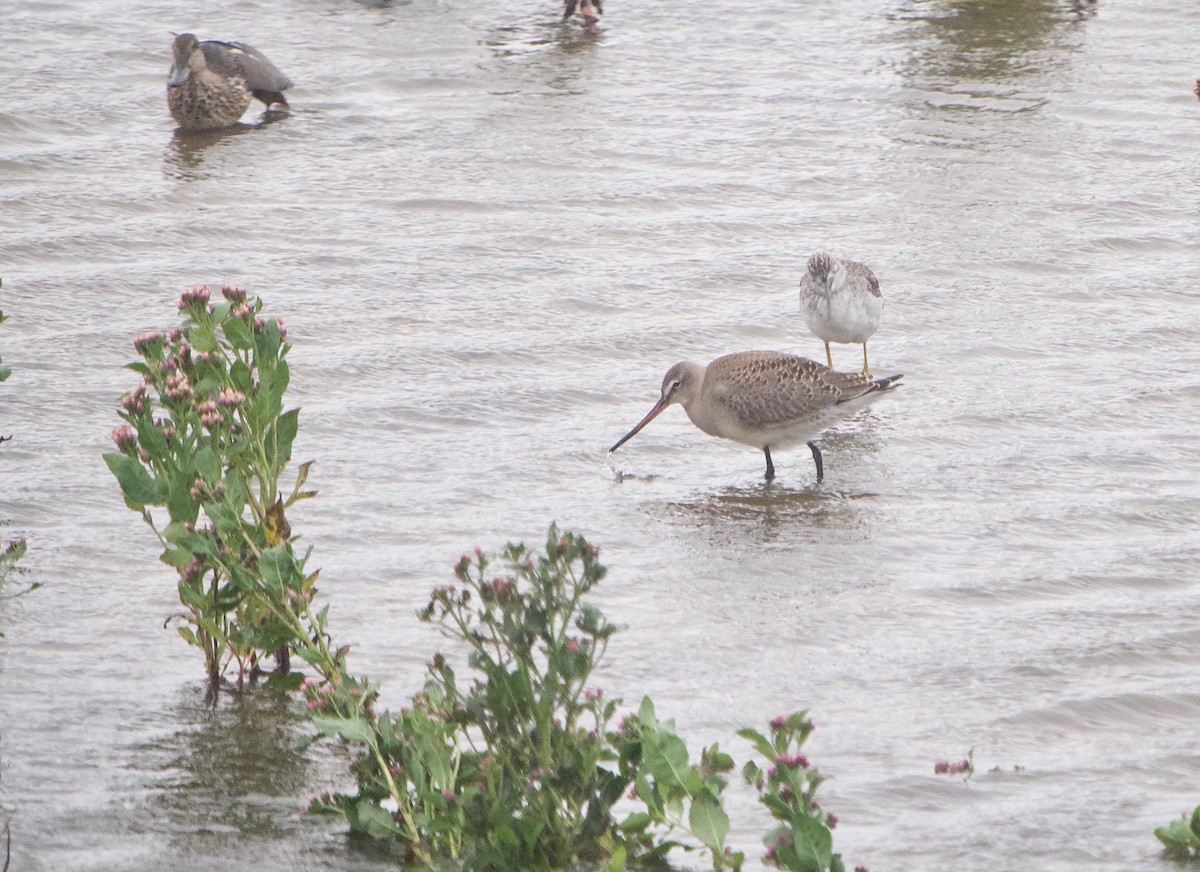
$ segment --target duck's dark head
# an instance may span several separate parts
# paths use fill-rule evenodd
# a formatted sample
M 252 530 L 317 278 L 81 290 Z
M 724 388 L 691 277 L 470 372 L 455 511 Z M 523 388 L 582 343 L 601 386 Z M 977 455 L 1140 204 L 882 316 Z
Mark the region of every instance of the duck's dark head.
M 192 71 L 202 71 L 207 67 L 204 53 L 197 38 L 191 32 L 175 35 L 173 46 L 173 57 L 174 61 L 169 76 L 168 87 L 178 87 L 184 84 Z

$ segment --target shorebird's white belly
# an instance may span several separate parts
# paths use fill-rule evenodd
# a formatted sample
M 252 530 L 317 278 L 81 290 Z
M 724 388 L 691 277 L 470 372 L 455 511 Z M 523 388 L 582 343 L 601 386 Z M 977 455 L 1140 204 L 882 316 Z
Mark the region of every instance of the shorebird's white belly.
M 805 320 L 810 330 L 823 341 L 841 343 L 865 343 L 876 331 L 880 322 L 883 308 L 882 299 L 871 294 L 855 294 L 839 293 L 836 289 L 828 295 L 817 294 L 810 299 L 804 309 Z

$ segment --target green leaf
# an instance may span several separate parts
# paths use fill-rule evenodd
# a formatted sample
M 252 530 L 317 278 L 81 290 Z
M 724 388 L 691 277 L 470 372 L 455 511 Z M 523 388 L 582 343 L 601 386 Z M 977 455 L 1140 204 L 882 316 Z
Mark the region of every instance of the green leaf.
M 643 765 L 648 768 L 658 785 L 669 792 L 685 789 L 687 777 L 691 771 L 688 762 L 688 754 L 685 742 L 680 738 L 672 734 L 643 728 L 642 734 L 643 750 Z
M 653 728 L 657 726 L 657 721 L 655 717 L 655 710 L 653 702 L 649 696 L 644 696 L 639 708 L 639 719 L 644 726 Z
M 221 479 L 221 463 L 215 451 L 208 444 L 197 450 L 194 456 L 194 463 L 196 472 L 207 484 L 214 484 Z
M 635 786 L 638 798 L 645 804 L 649 812 L 655 820 L 660 821 L 664 820 L 664 812 L 657 792 L 647 779 L 640 768 L 635 777 Z
M 651 815 L 641 812 L 634 812 L 629 815 L 617 825 L 622 832 L 641 832 L 654 821 Z
M 737 735 L 750 741 L 761 755 L 773 761 L 776 757 L 776 753 L 773 745 L 768 739 L 756 730 L 749 728 L 744 728 L 737 731 Z
M 146 421 L 138 428 L 139 443 L 151 458 L 161 459 L 170 455 L 166 439 L 161 430 L 150 421 Z
M 269 430 L 266 439 L 268 461 L 277 469 L 282 469 L 291 458 L 292 445 L 298 430 L 298 409 L 293 409 L 279 416 L 274 427 Z
M 182 568 L 190 566 L 194 559 L 194 555 L 191 551 L 180 548 L 167 548 L 160 556 L 160 560 L 165 563 L 176 568 Z
M 830 864 L 832 857 L 832 835 L 826 826 L 816 819 L 802 814 L 793 817 L 792 826 L 794 841 L 794 849 L 798 858 L 803 862 L 810 863 L 815 870 L 825 870 Z
M 616 849 L 608 860 L 607 866 L 608 872 L 624 872 L 627 852 L 624 845 L 618 845 Z
M 133 507 L 140 508 L 149 505 L 166 505 L 167 489 L 165 483 L 152 477 L 146 469 L 137 459 L 118 453 L 106 453 L 103 459 L 117 479 L 127 503 Z
M 174 473 L 168 481 L 168 490 L 167 507 L 172 522 L 189 522 L 194 524 L 199 514 L 199 505 L 191 494 L 192 481 L 180 473 Z
M 355 742 L 371 746 L 374 741 L 374 733 L 369 722 L 361 718 L 333 718 L 314 716 L 310 718 L 314 726 L 325 736 L 338 736 L 350 742 Z
M 253 333 L 249 322 L 242 318 L 229 318 L 222 326 L 225 337 L 235 349 L 248 350 L 254 347 Z
M 194 350 L 198 352 L 214 352 L 218 350 L 218 343 L 212 325 L 195 323 L 188 331 L 188 340 Z
M 281 544 L 275 547 L 265 550 L 259 555 L 258 566 L 264 582 L 269 590 L 277 596 L 282 596 L 285 588 L 289 586 L 288 582 L 295 575 L 296 563 L 294 556 L 286 544 Z
M 383 839 L 402 837 L 404 833 L 397 826 L 390 813 L 373 800 L 364 797 L 347 809 L 347 820 L 353 830 L 364 833 L 374 838 Z
M 1154 834 L 1170 854 L 1177 857 L 1187 857 L 1193 851 L 1200 852 L 1200 839 L 1190 826 L 1188 821 L 1181 818 L 1172 821 L 1164 827 L 1160 827 L 1154 830 Z
M 719 853 L 723 851 L 725 839 L 729 831 L 729 820 L 718 799 L 711 793 L 706 791 L 696 796 L 691 803 L 688 826 L 693 835 L 713 851 Z
M 190 645 L 199 646 L 199 643 L 193 631 L 189 627 L 183 626 L 178 626 L 176 629 L 180 636 L 186 640 Z

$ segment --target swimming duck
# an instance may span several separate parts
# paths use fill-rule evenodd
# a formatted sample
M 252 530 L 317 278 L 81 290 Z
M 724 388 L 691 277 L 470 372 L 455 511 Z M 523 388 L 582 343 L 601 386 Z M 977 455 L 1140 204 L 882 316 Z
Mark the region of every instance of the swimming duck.
M 184 131 L 212 130 L 230 126 L 238 122 L 254 97 L 269 106 L 275 104 L 288 105 L 283 92 L 293 84 L 271 61 L 251 46 L 238 42 L 200 41 L 190 32 L 175 36 L 173 47 L 174 60 L 168 80 L 167 101 L 172 115 Z

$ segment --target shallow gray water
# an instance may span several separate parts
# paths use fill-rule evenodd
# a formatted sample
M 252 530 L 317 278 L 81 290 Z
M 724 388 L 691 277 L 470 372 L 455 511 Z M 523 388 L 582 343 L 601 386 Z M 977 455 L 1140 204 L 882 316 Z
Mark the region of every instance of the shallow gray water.
M 125 509 L 103 463 L 136 332 L 174 324 L 177 294 L 198 282 L 242 284 L 286 319 L 294 345 L 292 401 L 303 408 L 296 459 L 312 459 L 320 496 L 290 520 L 315 549 L 337 636 L 397 706 L 418 686 L 424 659 L 445 641 L 412 616 L 464 549 L 540 538 L 553 518 L 600 544 L 611 573 L 598 601 L 627 630 L 611 645 L 605 691 L 634 702 L 647 691 L 690 741 L 730 743 L 736 727 L 806 706 L 819 724 L 808 752 L 829 775 L 822 802 L 842 818 L 834 842 L 849 862 L 880 870 L 1166 870 L 1151 830 L 1199 801 L 1200 537 L 1200 397 L 1196 57 L 1200 7 L 1154 0 L 964 2 L 721 0 L 700 4 L 610 2 L 599 34 L 557 25 L 554 0 L 420 0 L 378 9 L 348 0 L 220 0 L 192 10 L 163 0 L 14 1 L 0 11 L 7 60 L 0 76 L 0 276 L 0 355 L 15 371 L 0 393 L 0 538 L 28 537 L 32 550 L 16 583 L 46 586 L 0 609 L 0 818 L 11 822 L 14 870 L 375 869 L 388 863 L 300 809 L 341 770 L 334 752 L 301 758 L 288 750 L 302 726 L 291 708 L 264 698 L 204 705 L 199 658 L 161 625 L 175 607 L 173 578 L 139 519 Z M 878 373 L 906 372 L 905 388 L 825 438 L 826 480 L 817 486 L 807 449 L 775 456 L 780 478 L 764 485 L 760 452 L 703 436 L 674 408 L 606 463 L 604 451 L 648 410 L 671 363 L 759 347 L 821 355 L 798 315 L 796 289 L 808 255 L 820 247 L 870 263 L 881 280 L 888 310 L 870 349 Z M 177 139 L 163 99 L 171 30 L 250 41 L 295 79 L 290 118 L 222 135 Z M 734 844 L 754 855 L 767 824 L 745 794 L 734 798 Z M 980 771 L 968 785 L 931 770 L 973 748 Z M 857 350 L 839 347 L 834 362 L 852 369 Z

